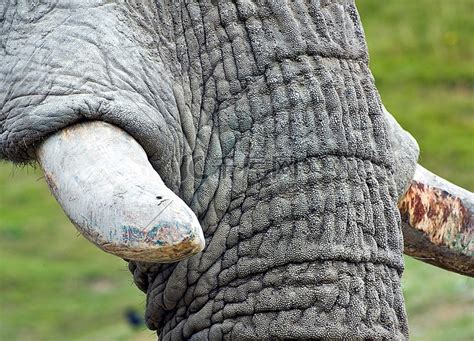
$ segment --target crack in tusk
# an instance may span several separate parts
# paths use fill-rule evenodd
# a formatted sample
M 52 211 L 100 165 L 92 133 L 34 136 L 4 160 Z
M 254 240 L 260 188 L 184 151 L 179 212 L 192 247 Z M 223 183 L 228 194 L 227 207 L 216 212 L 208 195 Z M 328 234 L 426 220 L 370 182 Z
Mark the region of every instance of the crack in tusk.
M 168 199 L 164 199 L 160 202 L 159 206 L 160 204 L 166 201 L 170 201 L 153 219 L 145 226 L 144 231 L 147 232 L 150 226 L 166 209 L 167 208 L 171 205 L 172 201 Z

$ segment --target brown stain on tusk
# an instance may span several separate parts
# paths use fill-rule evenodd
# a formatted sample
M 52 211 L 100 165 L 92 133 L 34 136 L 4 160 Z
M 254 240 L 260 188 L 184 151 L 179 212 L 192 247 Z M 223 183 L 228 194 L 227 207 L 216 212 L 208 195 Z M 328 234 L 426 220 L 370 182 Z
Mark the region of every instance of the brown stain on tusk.
M 53 195 L 58 191 L 58 187 L 53 175 L 52 174 L 48 172 L 44 172 L 44 176 L 46 181 L 49 186 L 51 191 L 53 194 Z
M 413 180 L 408 190 L 398 204 L 402 219 L 406 254 L 443 268 L 474 277 L 474 227 L 472 214 L 463 203 L 461 199 L 443 190 Z

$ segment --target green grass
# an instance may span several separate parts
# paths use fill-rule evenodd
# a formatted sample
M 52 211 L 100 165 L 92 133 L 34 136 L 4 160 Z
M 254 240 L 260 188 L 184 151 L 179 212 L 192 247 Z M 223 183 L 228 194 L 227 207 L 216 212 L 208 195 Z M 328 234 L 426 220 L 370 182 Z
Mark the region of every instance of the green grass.
M 445 1 L 441 0 L 403 0 L 393 1 L 371 0 L 361 0 L 357 2 L 366 33 L 371 59 L 370 65 L 385 106 L 397 119 L 417 140 L 421 149 L 420 162 L 440 175 L 470 190 L 474 190 L 474 104 L 473 100 L 474 68 L 473 64 L 474 56 L 474 1 L 470 0 Z
M 30 168 L 19 169 L 3 163 L 0 167 L 0 279 L 0 340 L 50 340 L 61 339 L 66 335 L 70 338 L 76 338 L 98 330 L 111 330 L 118 328 L 125 340 L 138 333 L 129 330 L 123 317 L 124 310 L 129 306 L 143 312 L 145 297 L 134 286 L 124 261 L 102 252 L 79 236 L 49 192 L 40 172 Z
M 2 163 L 0 172 L 0 340 L 54 340 L 59 339 L 96 340 L 137 340 L 154 339 L 153 333 L 146 331 L 133 332 L 125 323 L 122 314 L 126 307 L 134 307 L 141 312 L 144 308 L 145 296 L 134 287 L 124 262 L 100 251 L 78 235 L 48 191 L 40 172 L 31 168 L 18 168 Z M 358 4 L 368 40 L 371 57 L 371 67 L 385 105 L 418 141 L 422 150 L 421 163 L 441 175 L 464 187 L 474 190 L 474 102 L 473 97 L 474 23 L 474 0 L 399 0 L 395 1 L 359 0 Z M 403 283 L 412 340 L 474 340 L 474 280 L 407 258 Z

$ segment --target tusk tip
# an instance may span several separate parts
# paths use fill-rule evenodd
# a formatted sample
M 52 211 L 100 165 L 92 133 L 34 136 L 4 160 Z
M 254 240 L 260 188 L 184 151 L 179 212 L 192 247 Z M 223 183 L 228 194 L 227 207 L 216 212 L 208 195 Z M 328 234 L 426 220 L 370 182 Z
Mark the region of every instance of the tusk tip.
M 158 263 L 166 263 L 175 262 L 191 256 L 203 250 L 205 246 L 203 233 L 198 220 L 192 210 L 175 194 L 167 187 L 151 165 L 143 148 L 125 132 L 116 127 L 103 122 L 88 122 L 69 127 L 51 136 L 40 145 L 37 151 L 38 161 L 43 169 L 47 183 L 62 208 L 81 234 L 104 251 L 129 260 Z

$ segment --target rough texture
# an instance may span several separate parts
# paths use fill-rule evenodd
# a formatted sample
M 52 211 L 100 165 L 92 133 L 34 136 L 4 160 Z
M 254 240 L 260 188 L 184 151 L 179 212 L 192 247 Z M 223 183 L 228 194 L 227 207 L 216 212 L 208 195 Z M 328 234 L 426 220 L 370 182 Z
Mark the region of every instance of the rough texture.
M 353 0 L 291 1 L 176 1 L 111 3 L 107 1 L 63 1 L 58 5 L 41 5 L 33 10 L 10 2 L 2 8 L 0 83 L 1 122 L 0 157 L 19 162 L 31 160 L 35 144 L 47 135 L 79 120 L 98 119 L 117 125 L 131 134 L 143 147 L 166 184 L 194 210 L 202 224 L 207 242 L 205 252 L 173 265 L 129 264 L 137 285 L 147 293 L 147 324 L 158 331 L 163 339 L 224 339 L 313 338 L 327 337 L 404 339 L 408 334 L 400 278 L 403 267 L 400 219 L 396 204 L 400 188 L 405 187 L 410 172 L 397 167 L 382 107 L 370 72 L 364 36 Z

